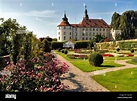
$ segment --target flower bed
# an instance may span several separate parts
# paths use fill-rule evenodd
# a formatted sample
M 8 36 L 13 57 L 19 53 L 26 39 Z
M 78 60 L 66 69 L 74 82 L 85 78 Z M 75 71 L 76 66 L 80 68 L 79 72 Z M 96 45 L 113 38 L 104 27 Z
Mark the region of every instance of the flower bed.
M 52 59 L 52 55 L 50 54 L 46 55 L 45 53 L 45 60 L 44 57 L 40 58 L 36 57 L 28 61 L 24 60 L 19 61 L 15 66 L 12 62 L 8 66 L 4 68 L 3 72 L 0 76 L 0 93 L 1 91 L 8 92 L 59 92 L 64 90 L 66 86 L 61 82 L 61 78 L 60 78 L 62 74 L 66 73 L 68 70 L 68 66 L 67 64 L 56 59 Z M 49 59 L 50 57 L 51 59 Z
M 125 56 L 129 57 L 133 57 L 135 55 L 133 54 L 125 54 Z
M 67 54 L 67 58 L 68 57 L 71 59 L 87 59 L 88 57 L 88 55 L 84 54 Z
M 114 55 L 113 54 L 109 54 L 105 53 L 106 54 L 102 54 L 102 56 L 107 57 L 114 57 Z

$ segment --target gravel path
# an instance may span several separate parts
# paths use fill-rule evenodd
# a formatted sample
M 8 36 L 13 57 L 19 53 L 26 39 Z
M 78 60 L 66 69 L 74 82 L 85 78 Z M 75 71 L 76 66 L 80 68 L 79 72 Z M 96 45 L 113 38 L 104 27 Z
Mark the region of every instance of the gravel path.
M 102 69 L 104 70 L 99 70 L 91 72 L 83 72 L 72 64 L 67 60 L 65 59 L 61 56 L 57 54 L 58 55 L 56 55 L 59 60 L 66 62 L 69 66 L 69 72 L 63 75 L 62 76 L 62 81 L 64 84 L 69 86 L 69 88 L 64 91 L 69 92 L 109 92 L 109 90 L 102 86 L 93 79 L 90 77 L 92 76 L 100 74 L 106 74 L 104 73 L 108 72 L 124 69 L 128 68 L 132 68 L 137 67 L 137 65 L 134 65 L 126 63 L 126 60 L 115 60 L 116 63 L 125 65 L 126 66 L 112 68 Z

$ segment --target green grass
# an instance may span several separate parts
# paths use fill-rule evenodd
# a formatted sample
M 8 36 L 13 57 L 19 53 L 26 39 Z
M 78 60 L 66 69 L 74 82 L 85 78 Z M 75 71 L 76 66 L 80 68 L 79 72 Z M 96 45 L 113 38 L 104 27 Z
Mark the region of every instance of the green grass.
M 123 66 L 124 65 L 114 63 L 114 61 L 112 60 L 107 60 L 105 59 L 102 65 L 100 66 L 102 67 L 97 67 L 90 65 L 88 59 L 83 60 L 85 59 L 71 59 L 69 58 L 64 54 L 60 52 L 55 51 L 57 52 L 56 53 L 60 55 L 71 62 L 73 65 L 77 67 L 84 72 L 91 72 L 97 70 L 99 70 L 107 68 L 111 68 Z
M 137 68 L 129 68 L 131 69 L 126 69 L 112 72 L 106 73 L 105 77 L 104 75 L 98 75 L 91 77 L 94 79 L 103 86 L 113 92 L 114 91 L 119 91 L 123 92 L 121 91 L 125 92 L 123 91 L 128 92 L 137 91 Z
M 104 57 L 106 61 L 107 60 L 121 60 L 132 59 L 134 57 Z
M 128 60 L 127 63 L 137 65 L 137 62 L 133 62 L 132 60 Z

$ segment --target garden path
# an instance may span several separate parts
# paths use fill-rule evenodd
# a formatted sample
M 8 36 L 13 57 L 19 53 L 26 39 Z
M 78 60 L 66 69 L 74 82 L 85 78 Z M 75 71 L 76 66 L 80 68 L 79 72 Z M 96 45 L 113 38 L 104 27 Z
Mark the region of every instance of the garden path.
M 132 68 L 137 67 L 137 65 L 130 64 L 126 63 L 126 60 L 115 60 L 116 63 L 125 65 L 126 66 L 112 68 L 102 69 L 104 70 L 99 70 L 91 72 L 83 72 L 72 64 L 67 60 L 65 59 L 61 56 L 57 54 L 56 53 L 56 57 L 60 60 L 66 62 L 69 66 L 69 72 L 61 76 L 63 77 L 61 79 L 64 84 L 69 86 L 69 88 L 64 91 L 69 92 L 108 92 L 110 91 L 98 83 L 93 79 L 90 77 L 98 74 L 106 74 L 104 73 L 108 72 L 124 69 L 128 68 Z

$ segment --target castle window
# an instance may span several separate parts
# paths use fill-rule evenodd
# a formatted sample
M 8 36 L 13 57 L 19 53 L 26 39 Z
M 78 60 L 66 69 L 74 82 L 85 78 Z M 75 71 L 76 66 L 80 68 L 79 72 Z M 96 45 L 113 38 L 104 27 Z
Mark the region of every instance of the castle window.
M 88 33 L 86 33 L 86 36 L 88 36 Z
M 70 34 L 71 36 L 71 31 Z
M 65 25 L 64 28 L 65 29 L 66 29 Z
M 91 36 L 91 32 L 90 31 L 89 36 Z
M 66 33 L 67 32 L 64 32 L 64 36 Z
M 93 30 L 94 31 L 95 31 L 94 27 Z
M 58 39 L 60 40 L 60 36 Z
M 87 40 L 88 40 L 87 36 L 86 39 Z
M 84 37 L 81 39 L 84 40 Z
M 84 36 L 84 33 L 81 34 Z
M 71 40 L 71 37 L 70 38 Z
M 66 40 L 66 37 L 64 35 L 64 40 Z
M 98 31 L 98 28 L 96 28 L 96 31 Z
M 60 35 L 60 32 L 58 32 L 58 35 Z

